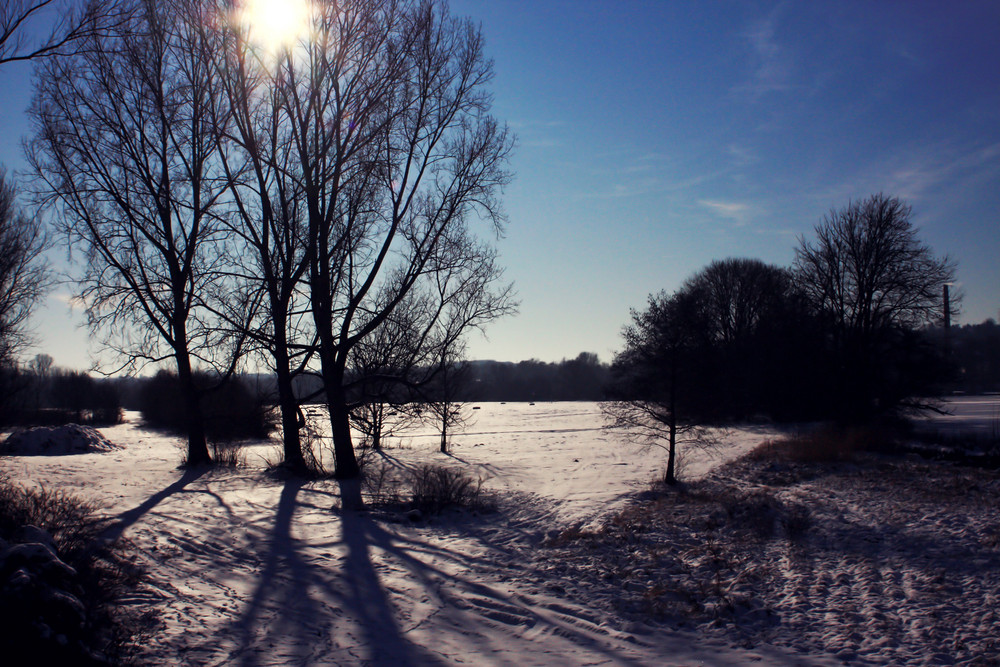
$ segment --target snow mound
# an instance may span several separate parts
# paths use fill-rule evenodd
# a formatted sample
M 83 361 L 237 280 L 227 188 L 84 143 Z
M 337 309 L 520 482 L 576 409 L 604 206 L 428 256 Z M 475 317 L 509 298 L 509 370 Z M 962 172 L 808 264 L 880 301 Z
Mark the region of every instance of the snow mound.
M 55 427 L 39 427 L 11 434 L 0 447 L 0 453 L 18 455 L 57 455 L 110 452 L 121 448 L 109 441 L 94 428 L 74 424 Z

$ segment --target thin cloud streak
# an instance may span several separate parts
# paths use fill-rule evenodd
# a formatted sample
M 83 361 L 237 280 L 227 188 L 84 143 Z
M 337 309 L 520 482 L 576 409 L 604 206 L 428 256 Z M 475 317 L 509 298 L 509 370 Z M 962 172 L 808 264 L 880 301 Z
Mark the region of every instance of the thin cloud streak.
M 747 224 L 752 208 L 749 204 L 744 203 L 718 200 L 700 199 L 697 203 L 707 209 L 719 217 L 732 220 L 740 226 Z
M 783 92 L 791 89 L 791 61 L 785 49 L 776 39 L 777 17 L 773 11 L 771 16 L 751 25 L 743 35 L 750 47 L 751 53 L 756 65 L 748 81 L 735 87 L 733 93 L 746 96 L 755 103 L 770 93 Z

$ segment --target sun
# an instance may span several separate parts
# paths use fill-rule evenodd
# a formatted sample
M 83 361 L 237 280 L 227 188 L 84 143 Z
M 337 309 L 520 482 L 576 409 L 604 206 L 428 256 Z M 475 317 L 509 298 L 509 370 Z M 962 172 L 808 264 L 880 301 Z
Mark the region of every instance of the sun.
M 239 13 L 241 22 L 248 28 L 250 39 L 269 52 L 274 53 L 293 46 L 308 34 L 311 14 L 311 3 L 307 0 L 245 0 Z

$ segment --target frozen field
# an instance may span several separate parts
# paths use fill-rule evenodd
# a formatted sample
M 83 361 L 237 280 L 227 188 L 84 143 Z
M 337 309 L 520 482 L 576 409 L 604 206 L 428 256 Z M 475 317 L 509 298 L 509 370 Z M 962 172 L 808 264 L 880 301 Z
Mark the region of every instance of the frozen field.
M 1000 437 L 1000 395 L 989 395 L 987 396 L 957 396 L 948 399 L 945 404 L 946 410 L 949 414 L 937 415 L 927 415 L 916 421 L 921 428 L 949 434 L 965 433 L 985 437 Z
M 125 424 L 100 431 L 121 449 L 99 454 L 3 457 L 0 465 L 18 481 L 68 489 L 100 501 L 114 521 L 111 533 L 132 540 L 149 572 L 149 583 L 129 603 L 154 609 L 162 627 L 143 644 L 139 664 L 235 665 L 650 665 L 839 664 L 823 646 L 780 641 L 745 649 L 715 634 L 682 631 L 621 616 L 538 564 L 532 559 L 544 539 L 571 526 L 595 526 L 662 471 L 665 455 L 621 444 L 619 435 L 604 428 L 598 405 L 592 403 L 480 404 L 468 432 L 456 435 L 452 454 L 437 453 L 437 438 L 428 431 L 412 431 L 390 441 L 383 460 L 401 470 L 427 461 L 462 467 L 486 478 L 485 486 L 499 497 L 499 511 L 479 517 L 451 513 L 422 524 L 395 523 L 339 509 L 339 487 L 335 481 L 279 481 L 262 473 L 264 459 L 277 460 L 275 444 L 248 445 L 248 467 L 232 470 L 178 471 L 182 441 L 139 428 L 132 413 Z M 696 451 L 685 456 L 684 473 L 693 479 L 776 434 L 760 429 L 729 432 L 725 446 L 710 456 Z

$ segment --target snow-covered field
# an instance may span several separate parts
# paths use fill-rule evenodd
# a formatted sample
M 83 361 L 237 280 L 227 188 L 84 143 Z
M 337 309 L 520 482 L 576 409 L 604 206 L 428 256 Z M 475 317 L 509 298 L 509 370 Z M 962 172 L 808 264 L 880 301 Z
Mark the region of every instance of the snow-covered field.
M 583 585 L 587 575 L 604 582 L 594 570 L 578 578 L 551 558 L 561 553 L 599 569 L 608 559 L 582 553 L 584 541 L 572 556 L 549 547 L 561 535 L 599 531 L 603 519 L 628 507 L 628 499 L 662 471 L 664 454 L 623 445 L 619 434 L 604 429 L 599 407 L 594 403 L 483 404 L 474 412 L 475 424 L 456 437 L 452 454 L 437 453 L 437 438 L 428 431 L 414 431 L 389 441 L 383 461 L 402 470 L 427 462 L 460 467 L 486 478 L 485 487 L 497 496 L 498 511 L 478 516 L 456 513 L 413 524 L 341 509 L 336 481 L 282 481 L 263 473 L 264 461 L 278 459 L 274 443 L 247 446 L 247 468 L 180 472 L 181 440 L 139 428 L 132 413 L 125 424 L 100 431 L 121 449 L 80 455 L 2 457 L 0 464 L 17 481 L 67 489 L 100 501 L 114 520 L 111 534 L 131 539 L 148 571 L 148 583 L 129 603 L 153 610 L 161 627 L 142 644 L 139 664 L 240 665 L 452 665 L 649 665 L 838 664 L 843 660 L 889 662 L 911 653 L 839 650 L 837 643 L 795 639 L 827 624 L 834 635 L 843 609 L 858 607 L 836 580 L 811 582 L 809 571 L 796 572 L 797 587 L 816 586 L 827 607 L 799 604 L 760 641 L 742 642 L 735 635 L 648 621 L 616 608 L 613 584 Z M 725 446 L 711 456 L 692 452 L 686 457 L 684 472 L 692 480 L 776 434 L 761 428 L 729 432 Z M 977 569 L 1000 571 L 996 545 L 985 544 Z M 830 497 L 820 512 L 851 516 Z M 901 605 L 911 600 L 906 573 L 900 575 Z M 838 577 L 851 579 L 855 562 L 849 557 Z M 978 614 L 976 628 L 989 630 L 990 616 Z M 895 566 L 889 562 L 877 566 L 884 577 Z M 921 615 L 919 604 L 906 613 Z

